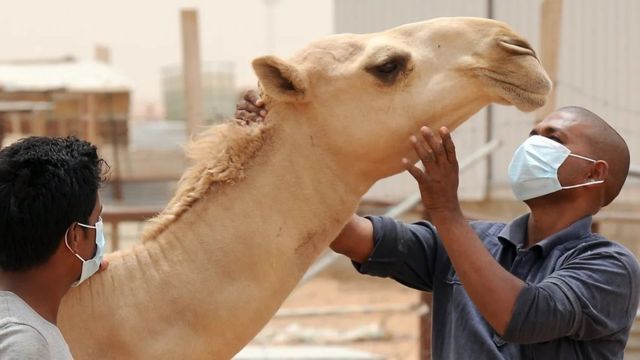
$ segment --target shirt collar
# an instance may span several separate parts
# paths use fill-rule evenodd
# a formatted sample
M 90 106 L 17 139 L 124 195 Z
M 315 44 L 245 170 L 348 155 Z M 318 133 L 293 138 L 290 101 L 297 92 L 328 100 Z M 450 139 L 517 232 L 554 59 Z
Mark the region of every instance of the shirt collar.
M 591 234 L 592 215 L 588 215 L 578 220 L 572 224 L 558 232 L 553 234 L 534 245 L 530 248 L 540 248 L 542 256 L 546 256 L 552 249 L 559 245 L 571 240 L 577 240 Z M 525 214 L 515 219 L 504 227 L 498 236 L 499 241 L 504 245 L 509 243 L 518 249 L 523 248 L 527 232 L 528 222 L 530 214 Z
M 499 241 L 505 246 L 509 244 L 513 246 L 517 249 L 521 248 L 524 246 L 527 229 L 529 214 L 525 214 L 518 217 L 504 227 L 501 231 L 498 236 Z

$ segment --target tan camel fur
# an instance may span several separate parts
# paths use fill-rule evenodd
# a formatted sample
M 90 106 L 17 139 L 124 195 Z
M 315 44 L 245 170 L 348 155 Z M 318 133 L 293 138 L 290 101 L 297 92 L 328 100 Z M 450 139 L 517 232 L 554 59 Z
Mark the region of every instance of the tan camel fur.
M 408 139 L 421 125 L 457 127 L 489 102 L 512 104 L 527 112 L 543 105 L 551 84 L 542 66 L 526 41 L 500 22 L 469 18 L 444 18 L 399 27 L 380 33 L 335 35 L 311 44 L 287 61 L 271 56 L 260 57 L 253 62 L 269 112 L 266 122 L 244 127 L 231 123 L 212 127 L 190 146 L 189 153 L 194 165 L 184 174 L 177 193 L 165 210 L 147 226 L 144 242 L 131 249 L 110 255 L 110 268 L 66 295 L 58 321 L 76 359 L 230 359 L 267 323 L 313 261 L 327 247 L 353 213 L 361 197 L 376 180 L 402 171 L 401 157 L 414 158 Z

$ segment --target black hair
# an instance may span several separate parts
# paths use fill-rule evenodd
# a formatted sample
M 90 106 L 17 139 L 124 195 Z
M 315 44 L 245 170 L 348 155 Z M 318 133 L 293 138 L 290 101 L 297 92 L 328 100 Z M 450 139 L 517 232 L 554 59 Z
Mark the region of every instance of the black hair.
M 43 137 L 28 137 L 0 150 L 0 269 L 7 271 L 25 271 L 48 261 L 55 252 L 67 228 L 76 221 L 86 223 L 95 206 L 99 187 L 103 180 L 103 174 L 109 168 L 105 161 L 99 158 L 96 147 L 85 141 L 72 137 L 61 138 Z

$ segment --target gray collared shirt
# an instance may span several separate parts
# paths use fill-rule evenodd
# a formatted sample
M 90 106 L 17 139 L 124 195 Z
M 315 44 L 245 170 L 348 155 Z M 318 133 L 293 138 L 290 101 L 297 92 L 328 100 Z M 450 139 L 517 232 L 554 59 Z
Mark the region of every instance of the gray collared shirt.
M 367 261 L 362 264 L 353 263 L 361 273 L 392 278 L 405 285 L 420 290 L 433 292 L 433 327 L 432 352 L 435 359 L 622 359 L 625 345 L 637 310 L 640 280 L 640 268 L 634 255 L 624 247 L 590 231 L 591 217 L 585 217 L 559 232 L 528 248 L 524 248 L 529 214 L 516 218 L 511 224 L 487 222 L 474 222 L 470 224 L 491 254 L 505 269 L 525 282 L 526 286 L 518 296 L 509 325 L 503 336 L 499 336 L 484 319 L 467 294 L 450 261 L 434 227 L 430 223 L 423 221 L 408 225 L 386 217 L 369 217 L 374 226 L 374 250 Z

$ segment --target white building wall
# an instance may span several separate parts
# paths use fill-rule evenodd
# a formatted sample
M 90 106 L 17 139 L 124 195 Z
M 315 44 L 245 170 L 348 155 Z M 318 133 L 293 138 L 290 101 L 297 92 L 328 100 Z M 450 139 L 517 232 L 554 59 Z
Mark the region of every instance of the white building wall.
M 632 163 L 640 166 L 640 101 L 636 100 L 640 93 L 640 29 L 640 22 L 634 21 L 640 14 L 640 1 L 632 0 L 603 1 L 599 0 L 564 0 L 562 17 L 559 71 L 557 85 L 557 106 L 579 105 L 589 109 L 600 115 L 622 134 L 630 146 Z M 405 23 L 443 16 L 487 16 L 487 1 L 475 0 L 335 0 L 335 32 L 353 32 L 358 33 L 379 31 Z M 513 107 L 493 105 L 493 135 L 502 141 L 503 146 L 493 154 L 493 166 L 492 197 L 512 197 L 508 188 L 507 168 L 513 151 L 526 137 L 534 122 L 534 115 L 522 113 Z M 493 17 L 509 24 L 512 28 L 525 37 L 540 51 L 540 15 L 542 0 L 493 0 Z M 485 138 L 486 114 L 483 110 L 454 132 L 454 136 L 459 152 L 459 158 L 464 158 L 483 143 Z M 483 198 L 487 174 L 485 161 L 481 161 L 461 175 L 461 197 L 468 199 Z M 379 200 L 396 201 L 416 187 L 405 175 L 393 181 L 379 184 L 370 195 Z M 631 179 L 617 202 L 638 202 L 640 197 L 634 189 L 640 181 Z
M 561 59 L 557 84 L 558 94 L 557 106 L 578 105 L 590 109 L 608 121 L 627 140 L 631 153 L 631 164 L 640 165 L 640 65 L 640 23 L 636 20 L 640 14 L 640 2 L 635 0 L 600 1 L 594 0 L 565 0 L 563 17 Z M 637 203 L 640 199 L 636 189 L 640 183 L 637 179 L 630 178 L 617 201 Z

